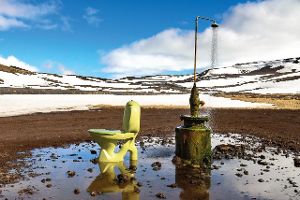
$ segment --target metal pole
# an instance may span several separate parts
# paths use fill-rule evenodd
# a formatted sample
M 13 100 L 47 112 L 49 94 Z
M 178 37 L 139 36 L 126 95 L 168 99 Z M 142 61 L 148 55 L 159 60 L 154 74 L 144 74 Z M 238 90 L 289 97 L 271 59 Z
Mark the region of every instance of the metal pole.
M 196 17 L 195 22 L 195 42 L 194 57 L 194 83 L 196 83 L 196 65 L 197 49 L 197 41 L 198 25 L 198 17 Z

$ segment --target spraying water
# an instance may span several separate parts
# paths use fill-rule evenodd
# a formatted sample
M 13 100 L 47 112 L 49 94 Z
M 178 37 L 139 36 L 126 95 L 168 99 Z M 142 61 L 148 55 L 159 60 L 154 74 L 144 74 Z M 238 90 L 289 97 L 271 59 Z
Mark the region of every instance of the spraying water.
M 217 50 L 218 46 L 218 23 L 217 25 L 214 21 L 214 24 L 213 22 L 211 26 L 212 28 L 212 36 L 211 53 L 211 68 L 214 68 L 217 64 L 218 59 L 217 61 L 218 54 Z

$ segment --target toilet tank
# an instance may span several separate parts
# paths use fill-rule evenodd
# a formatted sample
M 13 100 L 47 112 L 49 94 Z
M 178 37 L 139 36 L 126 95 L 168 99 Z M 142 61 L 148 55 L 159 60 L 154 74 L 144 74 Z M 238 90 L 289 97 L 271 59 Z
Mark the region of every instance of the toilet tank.
M 127 103 L 124 111 L 123 120 L 123 127 L 122 127 L 124 132 L 137 133 L 140 131 L 140 124 L 141 110 L 140 105 L 136 102 L 132 100 Z

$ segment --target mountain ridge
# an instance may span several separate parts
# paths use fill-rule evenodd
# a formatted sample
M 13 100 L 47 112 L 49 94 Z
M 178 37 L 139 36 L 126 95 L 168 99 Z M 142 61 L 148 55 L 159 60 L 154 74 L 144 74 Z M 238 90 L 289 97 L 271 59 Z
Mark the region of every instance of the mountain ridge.
M 176 94 L 189 93 L 193 83 L 193 75 L 152 75 L 136 77 L 130 76 L 117 79 L 110 79 L 90 76 L 72 75 L 63 75 L 34 72 L 14 66 L 8 66 L 0 64 L 0 94 L 14 94 L 12 93 L 29 94 L 36 93 L 41 94 L 45 93 L 56 94 L 88 93 L 97 94 Z M 222 92 L 233 92 L 267 94 L 300 94 L 300 70 L 300 57 L 268 61 L 259 61 L 243 63 L 238 63 L 234 65 L 209 69 L 197 74 L 197 86 L 203 92 L 215 93 Z

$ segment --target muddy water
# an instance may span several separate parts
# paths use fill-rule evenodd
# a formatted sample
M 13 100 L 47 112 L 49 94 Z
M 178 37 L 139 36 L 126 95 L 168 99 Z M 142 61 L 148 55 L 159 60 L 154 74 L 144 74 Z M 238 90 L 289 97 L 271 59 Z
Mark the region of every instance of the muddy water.
M 252 155 L 246 159 L 227 155 L 223 158 L 213 161 L 211 170 L 202 171 L 188 167 L 176 167 L 171 161 L 174 154 L 174 138 L 143 138 L 141 143 L 138 143 L 139 151 L 139 158 L 138 163 L 130 163 L 128 154 L 124 163 L 112 164 L 99 164 L 93 160 L 98 157 L 99 149 L 98 144 L 90 143 L 73 144 L 67 147 L 37 149 L 32 151 L 32 157 L 26 160 L 32 166 L 22 170 L 25 179 L 18 183 L 1 187 L 0 199 L 24 199 L 122 199 L 156 199 L 160 198 L 175 199 L 293 199 L 300 199 L 300 168 L 295 167 L 293 159 L 295 156 L 293 152 L 284 152 L 278 148 L 266 147 L 256 138 L 246 138 L 239 135 L 226 135 L 212 134 L 212 148 L 222 144 L 247 145 L 247 154 Z M 129 180 L 124 182 L 120 178 L 116 181 L 116 175 L 123 173 Z M 161 162 L 161 167 L 157 168 L 150 166 L 155 162 Z M 90 150 L 96 150 L 97 154 L 95 154 Z

